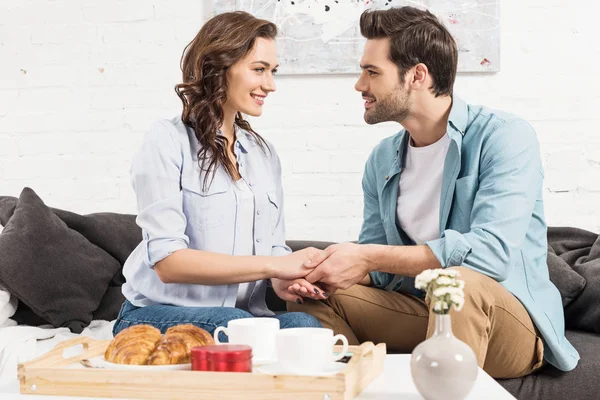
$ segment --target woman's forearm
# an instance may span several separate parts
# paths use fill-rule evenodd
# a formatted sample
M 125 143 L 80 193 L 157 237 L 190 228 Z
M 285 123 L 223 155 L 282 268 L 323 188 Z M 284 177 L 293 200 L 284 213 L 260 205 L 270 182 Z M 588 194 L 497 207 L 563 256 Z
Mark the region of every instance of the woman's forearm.
M 371 286 L 371 279 L 369 274 L 365 275 L 361 280 L 360 282 L 359 280 L 359 284 L 365 286 Z
M 279 257 L 261 256 L 234 256 L 192 249 L 184 249 L 175 252 L 159 262 L 153 267 L 163 283 L 181 283 L 211 285 L 221 285 L 261 280 L 278 276 L 278 267 L 275 261 Z

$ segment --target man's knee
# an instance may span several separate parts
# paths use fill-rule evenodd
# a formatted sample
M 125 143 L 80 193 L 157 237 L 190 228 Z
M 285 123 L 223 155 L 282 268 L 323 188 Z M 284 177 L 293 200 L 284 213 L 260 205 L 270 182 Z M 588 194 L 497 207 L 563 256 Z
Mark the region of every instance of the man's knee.
M 458 279 L 465 281 L 465 284 L 469 282 L 469 283 L 474 282 L 476 283 L 480 281 L 484 280 L 484 278 L 491 279 L 485 275 L 468 267 L 461 266 L 451 267 L 447 269 L 457 271 L 459 274 Z
M 454 267 L 448 268 L 456 271 L 460 274 L 457 277 L 457 279 L 464 281 L 465 287 L 465 295 L 467 290 L 467 284 L 470 288 L 469 291 L 474 292 L 480 291 L 484 292 L 487 291 L 487 287 L 491 285 L 500 285 L 497 281 L 484 274 L 467 267 L 459 266 L 461 267 Z
M 490 290 L 491 286 L 500 284 L 491 278 L 479 272 L 467 267 L 460 266 L 456 267 L 450 267 L 449 269 L 459 272 L 459 276 L 456 279 L 464 281 L 464 289 L 465 305 L 469 304 L 479 307 L 485 307 L 486 304 L 489 305 L 493 302 L 493 295 Z M 429 297 L 427 301 L 429 305 Z

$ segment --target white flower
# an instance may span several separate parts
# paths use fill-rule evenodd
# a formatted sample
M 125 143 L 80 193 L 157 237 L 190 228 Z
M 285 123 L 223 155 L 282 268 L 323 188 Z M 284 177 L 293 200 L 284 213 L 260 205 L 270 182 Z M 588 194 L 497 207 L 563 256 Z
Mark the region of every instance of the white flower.
M 443 311 L 442 304 L 444 302 L 438 301 L 436 301 L 434 305 L 434 310 L 439 312 L 441 313 Z
M 427 278 L 421 274 L 420 274 L 416 277 L 415 282 L 415 287 L 418 289 L 422 290 L 426 290 L 427 287 L 430 281 L 429 279 L 425 279 Z
M 460 275 L 459 271 L 452 269 L 434 269 L 422 271 L 415 279 L 415 288 L 429 292 L 430 300 L 434 303 L 433 311 L 440 314 L 447 314 L 453 306 L 456 311 L 460 311 L 464 305 L 464 281 L 455 278 Z
M 464 305 L 464 294 L 460 296 L 454 294 L 452 295 L 451 296 L 451 301 L 456 311 L 461 311 Z
M 451 285 L 455 282 L 454 281 L 452 278 L 445 276 L 439 276 L 436 280 L 439 285 Z
M 442 275 L 449 277 L 454 277 L 454 278 L 460 275 L 460 273 L 458 270 L 450 269 L 438 269 L 435 271 L 440 271 L 439 274 Z
M 437 288 L 433 290 L 433 295 L 436 297 L 441 297 L 448 294 L 452 296 L 452 295 L 464 297 L 463 290 L 457 287 L 443 286 L 438 286 Z

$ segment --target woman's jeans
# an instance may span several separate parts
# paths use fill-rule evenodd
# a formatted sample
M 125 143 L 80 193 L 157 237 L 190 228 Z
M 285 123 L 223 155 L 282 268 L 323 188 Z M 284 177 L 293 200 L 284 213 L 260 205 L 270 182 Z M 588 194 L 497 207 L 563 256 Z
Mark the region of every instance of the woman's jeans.
M 170 327 L 182 324 L 193 324 L 207 331 L 212 335 L 218 326 L 227 326 L 228 321 L 243 318 L 250 318 L 254 316 L 246 311 L 240 309 L 227 307 L 186 307 L 167 305 L 154 305 L 138 308 L 125 299 L 113 329 L 113 335 L 128 327 L 140 324 L 148 324 L 158 328 L 163 334 Z M 288 312 L 275 316 L 280 322 L 281 329 L 299 327 L 322 327 L 321 323 L 314 317 L 302 312 Z M 220 342 L 227 342 L 227 338 L 222 332 L 219 336 Z

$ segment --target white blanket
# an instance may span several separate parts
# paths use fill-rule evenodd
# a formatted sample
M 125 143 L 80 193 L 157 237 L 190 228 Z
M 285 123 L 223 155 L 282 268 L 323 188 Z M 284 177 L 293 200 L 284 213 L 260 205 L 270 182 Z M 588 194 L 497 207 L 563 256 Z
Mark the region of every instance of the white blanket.
M 0 284 L 0 327 L 4 326 L 15 313 L 18 305 L 18 300 L 8 292 L 2 284 Z
M 19 385 L 17 377 L 17 363 L 28 361 L 46 353 L 59 343 L 78 336 L 78 334 L 71 333 L 67 328 L 53 328 L 49 326 L 36 327 L 19 325 L 15 326 L 5 326 L 0 329 L 0 393 L 19 393 Z M 112 330 L 114 322 L 95 320 L 80 334 L 100 340 L 107 340 L 112 339 Z

